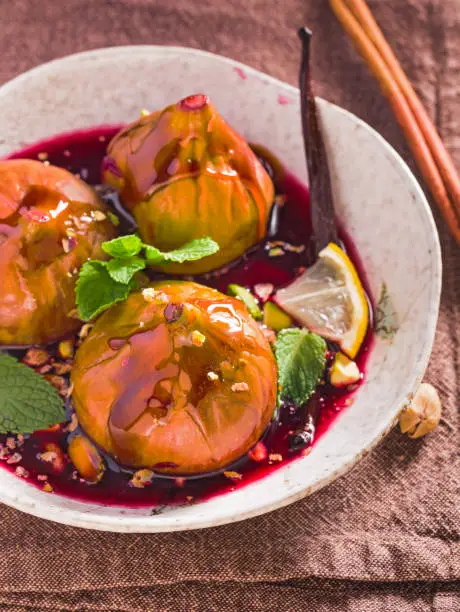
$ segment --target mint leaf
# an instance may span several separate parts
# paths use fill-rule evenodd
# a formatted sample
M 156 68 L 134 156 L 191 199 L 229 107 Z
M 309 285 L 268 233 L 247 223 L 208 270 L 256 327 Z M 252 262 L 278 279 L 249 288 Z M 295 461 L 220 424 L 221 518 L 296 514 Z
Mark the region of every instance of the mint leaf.
M 20 363 L 15 358 L 0 352 L 0 433 L 30 433 L 65 421 L 65 413 L 63 407 L 63 402 L 55 388 L 40 375 L 30 368 Z
M 208 237 L 196 239 L 173 251 L 164 253 L 155 247 L 143 244 L 138 235 L 129 235 L 120 237 L 102 244 L 103 250 L 114 258 L 108 262 L 95 260 L 88 261 L 82 266 L 76 285 L 76 300 L 80 318 L 87 321 L 116 303 L 125 300 L 135 286 L 134 275 L 145 268 L 147 264 L 156 264 L 171 261 L 178 263 L 197 260 L 212 254 L 220 250 L 218 244 Z M 145 248 L 145 257 L 138 254 Z
M 145 252 L 148 264 L 155 264 L 169 262 L 182 263 L 186 261 L 193 261 L 198 260 L 215 253 L 219 250 L 219 246 L 215 241 L 208 237 L 204 237 L 190 241 L 179 248 L 169 252 L 163 252 L 154 247 L 145 244 Z
M 313 393 L 324 371 L 326 359 L 326 341 L 319 336 L 304 329 L 285 329 L 279 332 L 275 345 L 275 354 L 278 366 L 278 381 L 280 388 L 280 398 L 294 402 L 297 406 L 305 403 Z
M 132 281 L 128 284 L 124 284 L 116 281 L 111 277 L 107 269 L 108 263 L 94 260 L 86 262 L 82 267 L 76 285 L 76 298 L 78 310 L 80 318 L 86 321 L 94 317 L 114 304 L 127 298 L 134 285 Z
M 107 262 L 106 268 L 111 278 L 119 283 L 128 284 L 131 280 L 136 272 L 143 270 L 146 266 L 146 262 L 143 258 L 136 256 L 124 259 L 113 259 Z
M 164 254 L 158 248 L 148 245 L 144 245 L 145 251 L 145 256 L 148 264 L 156 264 L 164 262 Z
M 143 244 L 139 236 L 132 234 L 133 235 L 122 236 L 102 244 L 102 248 L 106 253 L 115 258 L 128 258 L 139 254 L 143 247 Z

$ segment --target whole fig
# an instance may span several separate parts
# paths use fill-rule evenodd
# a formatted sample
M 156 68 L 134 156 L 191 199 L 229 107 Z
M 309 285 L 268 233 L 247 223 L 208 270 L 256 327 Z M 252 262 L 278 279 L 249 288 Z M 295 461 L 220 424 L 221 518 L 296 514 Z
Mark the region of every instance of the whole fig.
M 263 239 L 274 197 L 274 189 L 271 179 L 245 140 L 225 122 L 205 95 L 197 94 L 186 98 L 175 104 L 146 116 L 121 130 L 109 144 L 108 154 L 103 163 L 103 180 L 119 190 L 122 202 L 135 219 L 143 241 L 166 251 L 175 249 L 195 238 L 210 236 L 220 245 L 219 252 L 195 262 L 161 265 L 161 269 L 174 274 L 198 274 L 219 267 L 242 255 L 245 251 Z

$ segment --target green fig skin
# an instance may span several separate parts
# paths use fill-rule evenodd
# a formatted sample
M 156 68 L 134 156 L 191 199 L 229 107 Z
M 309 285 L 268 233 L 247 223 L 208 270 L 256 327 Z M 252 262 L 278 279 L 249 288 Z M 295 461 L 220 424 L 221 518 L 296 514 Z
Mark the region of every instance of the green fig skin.
M 166 251 L 180 247 L 192 239 L 209 236 L 219 244 L 220 251 L 199 261 L 162 265 L 159 269 L 174 274 L 200 274 L 222 266 L 237 258 L 264 238 L 274 196 L 273 183 L 264 168 L 243 138 L 232 129 L 216 111 L 206 95 L 198 94 L 140 119 L 117 134 L 108 146 L 108 155 L 103 164 L 103 181 L 119 190 L 123 204 L 134 217 L 143 241 Z

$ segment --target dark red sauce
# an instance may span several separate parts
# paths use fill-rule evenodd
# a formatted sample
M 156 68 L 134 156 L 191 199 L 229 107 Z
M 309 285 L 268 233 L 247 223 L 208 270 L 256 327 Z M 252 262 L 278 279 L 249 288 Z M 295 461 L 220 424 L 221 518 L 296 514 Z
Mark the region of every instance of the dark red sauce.
M 80 479 L 65 453 L 63 465 L 55 467 L 39 458 L 49 444 L 56 444 L 66 453 L 69 438 L 80 431 L 68 432 L 65 425 L 24 437 L 24 442 L 16 442 L 16 448 L 8 448 L 7 436 L 0 435 L 0 463 L 13 472 L 19 467 L 19 474 L 41 489 L 48 483 L 54 492 L 79 500 L 104 504 L 133 507 L 150 506 L 153 513 L 159 513 L 164 506 L 194 503 L 247 485 L 310 451 L 311 445 L 294 453 L 289 447 L 289 435 L 307 421 L 312 423 L 313 442 L 317 441 L 328 429 L 341 411 L 352 403 L 354 393 L 362 382 L 345 389 L 335 389 L 327 383 L 320 385 L 314 395 L 305 407 L 283 406 L 278 418 L 264 435 L 263 443 L 268 451 L 264 459 L 264 447 L 258 446 L 253 454 L 258 461 L 251 457 L 251 453 L 227 468 L 226 472 L 236 473 L 234 479 L 223 473 L 184 479 L 158 476 L 144 488 L 135 488 L 130 483 L 133 471 L 121 467 L 106 456 L 107 469 L 100 483 L 92 485 Z M 308 248 L 298 252 L 286 252 L 281 256 L 275 255 L 278 242 L 299 246 L 308 244 L 310 232 L 309 201 L 308 191 L 297 179 L 278 167 L 273 175 L 277 193 L 286 196 L 284 206 L 278 209 L 277 231 L 261 245 L 224 270 L 197 277 L 196 280 L 226 292 L 229 283 L 237 283 L 253 290 L 255 284 L 270 283 L 277 287 L 286 284 L 311 262 Z M 98 128 L 65 134 L 29 147 L 12 155 L 11 158 L 43 159 L 45 152 L 49 163 L 66 168 L 92 185 L 100 184 L 100 169 L 108 143 L 120 127 L 103 126 Z M 362 265 L 351 241 L 344 231 L 339 231 L 343 246 L 355 264 L 365 289 L 367 285 Z M 372 324 L 356 360 L 364 380 L 367 358 L 373 341 Z M 17 463 L 9 462 L 16 452 L 21 458 Z M 67 412 L 70 419 L 72 408 L 68 400 Z M 24 352 L 14 351 L 20 358 Z M 15 437 L 10 436 L 9 446 Z M 330 347 L 333 356 L 334 347 Z

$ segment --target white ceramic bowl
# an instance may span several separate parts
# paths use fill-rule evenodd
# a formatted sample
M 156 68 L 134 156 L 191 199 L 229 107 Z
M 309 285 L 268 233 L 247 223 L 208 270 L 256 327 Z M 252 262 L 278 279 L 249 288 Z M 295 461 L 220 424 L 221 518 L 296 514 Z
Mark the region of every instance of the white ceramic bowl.
M 368 364 L 368 376 L 353 405 L 343 412 L 308 457 L 300 458 L 265 478 L 239 490 L 193 506 L 167 509 L 154 517 L 148 509 L 128 509 L 83 503 L 44 493 L 0 468 L 0 499 L 3 503 L 38 516 L 75 526 L 123 532 L 149 532 L 191 529 L 223 524 L 261 514 L 300 499 L 337 478 L 357 462 L 389 431 L 410 393 L 415 391 L 424 374 L 434 337 L 441 286 L 441 261 L 437 232 L 425 196 L 406 165 L 384 139 L 355 116 L 321 99 L 319 103 L 330 166 L 337 212 L 351 236 L 362 259 L 374 299 L 378 300 L 384 282 L 390 296 L 383 306 L 390 318 L 395 313 L 400 327 L 390 341 L 378 337 Z M 192 93 L 208 93 L 220 113 L 250 142 L 264 144 L 298 177 L 307 181 L 301 134 L 298 90 L 253 69 L 219 56 L 195 50 L 170 47 L 132 46 L 86 52 L 49 63 L 24 74 L 0 88 L 0 158 L 32 142 L 65 131 L 100 124 L 112 124 L 134 120 L 142 108 L 159 109 Z

